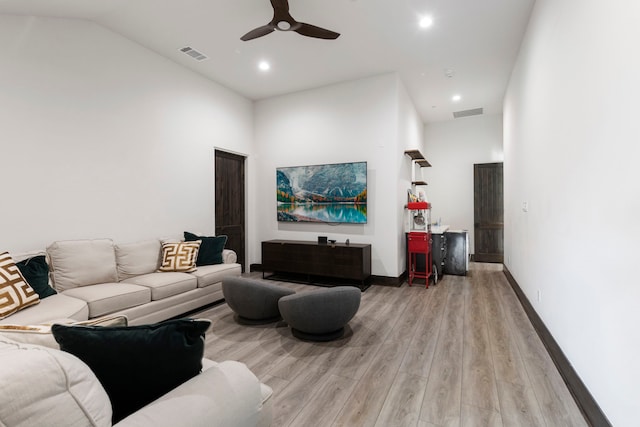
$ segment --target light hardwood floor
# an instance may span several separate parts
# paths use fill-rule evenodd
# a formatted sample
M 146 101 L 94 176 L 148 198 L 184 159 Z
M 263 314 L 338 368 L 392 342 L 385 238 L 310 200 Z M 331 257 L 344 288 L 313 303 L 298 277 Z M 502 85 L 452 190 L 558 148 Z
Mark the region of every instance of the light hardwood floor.
M 289 426 L 413 426 L 422 427 L 445 426 L 475 427 L 482 426 L 586 426 L 584 419 L 498 265 L 472 263 L 468 276 L 445 276 L 437 285 L 425 290 L 424 285 L 389 287 L 374 285 L 362 294 L 361 306 L 342 339 L 327 343 L 310 343 L 294 339 L 284 321 L 262 326 L 238 325 L 226 303 L 196 314 L 214 320 L 206 339 L 206 357 L 219 361 L 231 359 L 243 362 L 264 382 L 273 388 L 274 427 Z M 313 291 L 313 286 L 288 283 L 279 283 L 300 292 Z

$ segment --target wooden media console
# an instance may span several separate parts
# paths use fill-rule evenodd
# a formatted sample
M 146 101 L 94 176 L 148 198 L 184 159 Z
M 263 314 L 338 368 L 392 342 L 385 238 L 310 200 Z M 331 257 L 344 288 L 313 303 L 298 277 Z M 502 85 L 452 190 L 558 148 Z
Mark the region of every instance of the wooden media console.
M 304 278 L 306 282 L 322 284 L 325 278 L 345 280 L 345 283 L 333 280 L 332 284 L 340 284 L 349 285 L 356 281 L 361 290 L 368 288 L 367 281 L 371 275 L 371 244 L 358 244 L 334 243 L 320 244 L 310 241 L 278 240 L 262 241 L 262 264 L 263 278 L 275 278 L 285 274 L 295 275 Z M 265 272 L 273 272 L 272 276 L 265 276 Z

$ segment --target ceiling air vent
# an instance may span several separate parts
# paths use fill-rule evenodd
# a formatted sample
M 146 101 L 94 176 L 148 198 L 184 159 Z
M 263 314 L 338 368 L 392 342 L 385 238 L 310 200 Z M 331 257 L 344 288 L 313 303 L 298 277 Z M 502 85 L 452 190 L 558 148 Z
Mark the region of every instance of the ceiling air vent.
M 192 48 L 187 46 L 180 49 L 180 51 L 193 58 L 198 61 L 202 61 L 208 59 L 208 57 L 200 52 Z
M 465 110 L 454 112 L 453 113 L 454 118 L 459 118 L 466 117 L 483 114 L 483 108 L 477 108 L 473 109 Z

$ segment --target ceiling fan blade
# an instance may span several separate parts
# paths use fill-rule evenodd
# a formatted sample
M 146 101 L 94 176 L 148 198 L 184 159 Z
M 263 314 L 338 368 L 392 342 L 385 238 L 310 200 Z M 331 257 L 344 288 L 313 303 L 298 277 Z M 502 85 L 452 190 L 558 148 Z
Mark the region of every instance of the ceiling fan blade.
M 289 11 L 289 7 L 288 0 L 271 0 L 271 3 L 274 10 L 280 9 L 284 9 L 285 13 Z
M 301 25 L 293 31 L 305 36 L 318 38 L 325 39 L 337 39 L 340 35 L 340 34 L 330 30 L 319 27 L 310 24 L 302 23 L 298 23 Z
M 274 27 L 270 25 L 265 25 L 260 27 L 259 27 L 252 30 L 247 33 L 243 36 L 242 35 L 241 40 L 246 41 L 258 38 L 266 35 L 271 33 L 271 32 L 275 31 Z

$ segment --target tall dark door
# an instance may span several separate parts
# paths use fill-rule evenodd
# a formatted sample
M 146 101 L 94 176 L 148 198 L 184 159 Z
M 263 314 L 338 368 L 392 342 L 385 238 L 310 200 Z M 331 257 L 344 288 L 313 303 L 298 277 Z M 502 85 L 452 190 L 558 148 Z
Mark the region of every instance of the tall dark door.
M 217 150 L 215 154 L 215 235 L 228 235 L 226 248 L 234 250 L 237 254 L 239 262 L 242 266 L 242 271 L 245 272 L 245 175 L 244 171 L 245 157 Z
M 491 163 L 487 164 L 474 164 L 474 237 L 475 247 L 474 260 L 480 262 L 487 262 L 502 263 L 504 258 L 504 214 L 503 191 L 503 163 Z

